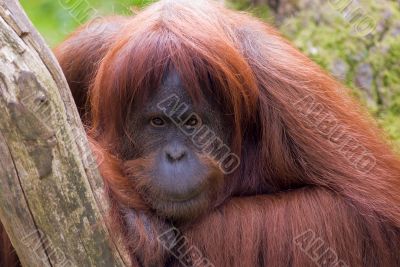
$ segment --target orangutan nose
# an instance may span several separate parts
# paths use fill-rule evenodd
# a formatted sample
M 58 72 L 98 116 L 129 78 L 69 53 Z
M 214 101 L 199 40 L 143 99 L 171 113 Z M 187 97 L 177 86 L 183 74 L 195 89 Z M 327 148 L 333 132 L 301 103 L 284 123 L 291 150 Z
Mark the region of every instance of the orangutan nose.
M 165 154 L 168 161 L 168 162 L 172 163 L 180 161 L 187 157 L 187 147 L 181 144 L 177 143 L 169 145 L 163 150 L 165 150 Z

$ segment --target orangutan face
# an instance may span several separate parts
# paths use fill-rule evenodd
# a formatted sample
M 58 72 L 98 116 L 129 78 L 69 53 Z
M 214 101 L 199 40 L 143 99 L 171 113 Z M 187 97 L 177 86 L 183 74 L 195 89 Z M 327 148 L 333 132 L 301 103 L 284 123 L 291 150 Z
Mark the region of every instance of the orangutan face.
M 140 103 L 135 103 L 129 125 L 132 138 L 131 142 L 124 145 L 124 150 L 126 155 L 125 172 L 137 185 L 139 190 L 152 207 L 161 215 L 175 219 L 184 219 L 200 214 L 209 208 L 215 200 L 223 185 L 224 166 L 233 164 L 230 159 L 225 159 L 229 132 L 222 130 L 225 124 L 223 115 L 211 101 L 205 100 L 195 104 L 185 89 L 179 76 L 174 72 L 170 72 L 165 78 L 161 86 L 152 93 L 149 101 L 144 106 Z M 227 161 L 221 163 L 221 159 Z

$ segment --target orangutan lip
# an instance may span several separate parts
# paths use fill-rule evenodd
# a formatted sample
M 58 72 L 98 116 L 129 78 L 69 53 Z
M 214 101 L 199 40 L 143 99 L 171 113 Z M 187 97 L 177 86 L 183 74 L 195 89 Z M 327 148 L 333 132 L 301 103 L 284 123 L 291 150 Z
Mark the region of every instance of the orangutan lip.
M 197 185 L 194 190 L 191 190 L 191 192 L 187 194 L 182 195 L 177 193 L 168 192 L 164 192 L 162 195 L 161 199 L 164 201 L 172 203 L 182 203 L 192 201 L 197 199 L 201 197 L 201 196 L 207 189 L 207 184 L 208 183 L 204 182 L 202 183 Z
M 185 196 L 173 196 L 165 198 L 166 201 L 174 203 L 182 203 L 197 199 L 202 194 L 203 190 L 197 190 L 195 191 L 189 195 Z

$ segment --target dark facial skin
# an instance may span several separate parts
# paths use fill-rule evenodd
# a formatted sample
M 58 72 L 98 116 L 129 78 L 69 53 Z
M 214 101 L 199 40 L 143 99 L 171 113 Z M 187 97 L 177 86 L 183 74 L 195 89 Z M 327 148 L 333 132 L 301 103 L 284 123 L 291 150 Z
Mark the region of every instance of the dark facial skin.
M 210 100 L 194 106 L 194 104 L 176 72 L 172 72 L 167 75 L 161 86 L 152 93 L 147 103 L 134 103 L 135 109 L 129 116 L 130 137 L 124 147 L 127 160 L 125 167 L 125 172 L 137 186 L 145 199 L 160 215 L 177 220 L 188 219 L 204 212 L 213 204 L 223 183 L 223 174 L 215 161 L 209 157 L 193 139 L 193 134 L 205 125 L 216 136 L 220 138 L 226 144 L 228 140 L 228 131 L 223 132 L 224 124 L 224 119 L 222 114 Z

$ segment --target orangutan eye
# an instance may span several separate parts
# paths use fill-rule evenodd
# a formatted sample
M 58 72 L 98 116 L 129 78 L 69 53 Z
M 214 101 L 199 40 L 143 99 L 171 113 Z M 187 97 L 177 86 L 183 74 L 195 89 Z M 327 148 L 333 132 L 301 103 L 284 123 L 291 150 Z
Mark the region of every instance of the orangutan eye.
M 162 118 L 158 117 L 153 117 L 155 118 L 152 118 L 150 122 L 152 126 L 157 127 L 162 127 L 166 124 L 164 120 Z
M 190 127 L 198 127 L 196 126 L 200 125 L 200 120 L 197 116 L 193 116 L 185 122 L 185 126 Z

